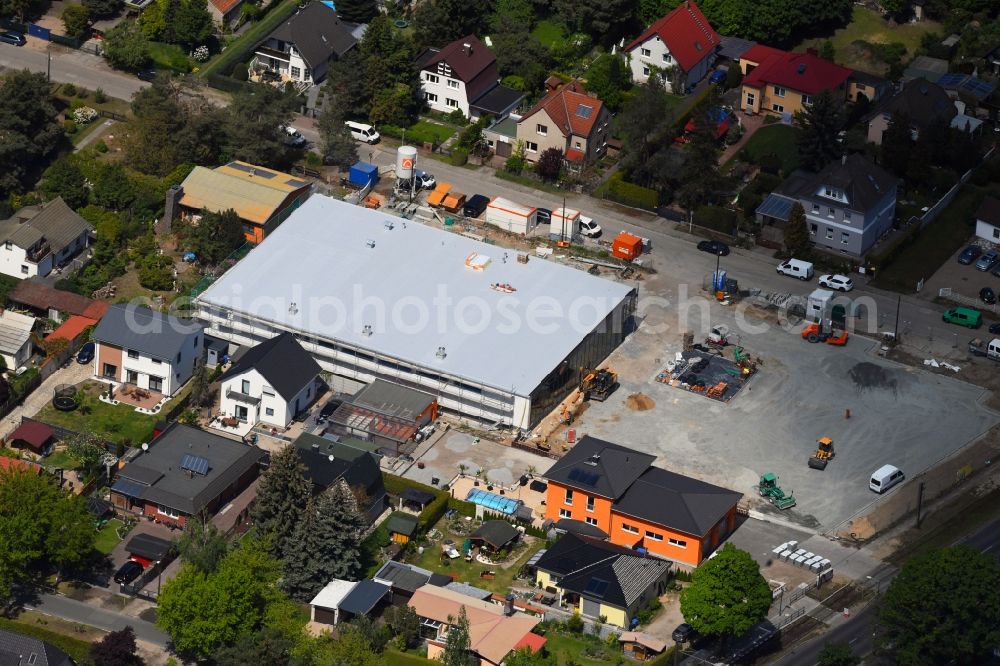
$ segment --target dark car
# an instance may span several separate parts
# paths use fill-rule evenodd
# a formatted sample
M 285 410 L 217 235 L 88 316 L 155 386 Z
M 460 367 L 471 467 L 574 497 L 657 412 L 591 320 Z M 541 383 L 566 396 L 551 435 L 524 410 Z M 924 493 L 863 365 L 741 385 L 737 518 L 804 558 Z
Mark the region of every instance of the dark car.
M 536 208 L 536 218 L 537 224 L 550 224 L 551 222 L 552 210 L 545 208 Z
M 463 216 L 470 218 L 477 218 L 485 211 L 491 199 L 483 195 L 477 194 L 467 200 L 463 208 Z
M 1000 332 L 1000 323 L 996 323 L 998 324 L 990 324 L 990 333 L 994 334 L 995 335 Z
M 317 422 L 324 423 L 331 417 L 336 410 L 343 402 L 342 400 L 334 398 L 328 401 L 321 409 L 317 418 Z
M 971 264 L 979 257 L 982 252 L 981 247 L 974 245 L 970 245 L 958 256 L 958 263 L 965 265 Z
M 142 70 L 137 73 L 137 77 L 141 80 L 151 82 L 155 80 L 157 76 L 156 70 L 150 69 L 145 69 L 147 70 Z
M 675 642 L 680 643 L 686 642 L 691 640 L 695 633 L 694 628 L 689 623 L 682 623 L 675 628 L 671 635 L 672 638 Z
M 131 583 L 135 580 L 143 573 L 144 569 L 142 565 L 132 559 L 123 564 L 115 574 L 113 578 L 114 582 L 121 584 L 127 584 Z
M 709 82 L 713 84 L 718 84 L 723 82 L 727 79 L 728 71 L 724 69 L 717 69 L 710 77 Z
M 730 253 L 730 249 L 726 244 L 719 241 L 711 240 L 706 240 L 698 243 L 697 248 L 698 250 L 714 254 L 720 256 L 726 256 Z
M 993 289 L 989 287 L 985 287 L 980 290 L 979 295 L 980 300 L 987 304 L 994 304 L 998 301 L 995 293 Z
M 0 42 L 1 42 L 17 46 L 24 46 L 26 43 L 26 39 L 22 33 L 10 30 L 12 31 L 6 31 L 0 32 Z
M 95 342 L 88 342 L 83 345 L 79 351 L 76 359 L 79 364 L 87 364 L 93 361 L 95 350 Z

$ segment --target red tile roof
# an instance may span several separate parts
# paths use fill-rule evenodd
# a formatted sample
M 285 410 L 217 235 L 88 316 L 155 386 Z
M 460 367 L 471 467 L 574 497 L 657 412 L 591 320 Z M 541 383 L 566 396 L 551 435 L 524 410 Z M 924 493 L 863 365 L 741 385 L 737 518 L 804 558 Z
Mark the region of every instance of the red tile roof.
M 721 38 L 712 27 L 695 2 L 686 1 L 672 11 L 655 22 L 625 49 L 629 52 L 655 35 L 667 45 L 673 57 L 682 69 L 687 72 L 694 68 L 700 61 L 715 50 L 721 43 Z
M 25 460 L 12 458 L 5 456 L 0 456 L 0 470 L 10 471 L 17 470 L 22 470 L 32 472 L 37 475 L 41 473 L 42 470 L 40 466 L 34 463 Z
M 210 0 L 211 4 L 224 16 L 235 7 L 240 4 L 243 0 Z
M 818 94 L 825 90 L 832 90 L 845 83 L 852 74 L 852 70 L 823 59 L 812 53 L 783 53 L 766 59 L 751 72 L 743 81 L 743 85 L 758 89 L 770 84 L 812 95 Z
M 97 324 L 97 320 L 77 315 L 72 315 L 51 333 L 45 337 L 46 341 L 58 338 L 64 339 L 71 342 L 89 326 L 93 326 Z
M 595 97 L 591 97 L 583 92 L 584 88 L 576 80 L 546 94 L 519 122 L 523 122 L 543 108 L 564 136 L 575 135 L 588 138 L 603 110 L 603 102 Z
M 565 157 L 566 159 L 572 162 L 580 162 L 584 161 L 585 157 L 583 152 L 574 148 L 566 150 Z
M 524 648 L 528 648 L 533 653 L 538 653 L 545 646 L 547 639 L 535 633 L 529 632 L 522 637 L 514 646 L 515 651 Z
M 29 280 L 21 280 L 10 293 L 8 297 L 12 302 L 22 304 L 37 309 L 43 310 L 53 308 L 70 314 L 85 315 L 98 320 L 108 308 L 107 304 L 98 305 L 102 310 L 98 315 L 94 317 L 95 310 L 90 310 L 96 302 L 84 296 L 70 292 L 52 288 L 43 283 Z
M 760 65 L 772 58 L 784 56 L 785 52 L 779 49 L 763 45 L 757 44 L 752 47 L 740 55 L 740 59 L 749 61 Z

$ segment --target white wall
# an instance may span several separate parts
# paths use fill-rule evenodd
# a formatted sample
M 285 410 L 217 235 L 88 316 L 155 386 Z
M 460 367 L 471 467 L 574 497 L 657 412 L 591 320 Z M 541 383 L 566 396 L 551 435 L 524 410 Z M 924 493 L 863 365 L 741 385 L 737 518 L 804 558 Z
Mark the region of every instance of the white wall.
M 466 117 L 470 117 L 470 105 L 467 94 L 465 83 L 458 79 L 426 70 L 421 72 L 421 97 L 425 99 L 429 107 L 434 110 L 446 113 L 450 113 L 457 109 L 461 110 Z M 445 101 L 450 98 L 458 103 L 458 107 L 450 106 Z M 428 94 L 437 96 L 436 101 L 428 97 Z M 457 84 L 457 88 L 449 87 L 449 81 L 452 85 Z
M 155 358 L 147 354 L 138 353 L 137 358 L 130 358 L 128 349 L 122 349 L 121 368 L 121 382 L 133 383 L 141 388 L 153 390 L 150 386 L 150 376 L 162 378 L 162 388 L 160 392 L 169 397 L 182 387 L 192 375 L 196 361 L 201 357 L 204 341 L 204 334 L 200 332 L 188 336 L 180 353 L 180 361 L 175 357 L 169 360 Z M 95 375 L 100 376 L 101 369 L 96 367 L 101 355 L 95 352 Z M 138 377 L 133 381 L 129 376 L 129 370 L 138 373 Z
M 629 64 L 633 81 L 640 84 L 646 82 L 652 73 L 654 67 L 664 71 L 677 65 L 667 45 L 658 36 L 654 35 L 628 52 L 629 56 Z M 649 55 L 643 55 L 643 49 L 649 49 Z M 670 85 L 668 81 L 665 86 L 672 92 Z M 643 71 L 647 69 L 649 73 Z
M 976 234 L 978 237 L 993 243 L 1000 243 L 1000 227 L 981 220 L 977 220 L 976 229 Z
M 38 274 L 38 266 L 26 260 L 26 251 L 18 246 L 11 243 L 9 247 L 5 244 L 0 244 L 0 273 L 20 279 L 32 277 Z M 22 267 L 26 268 L 27 272 L 22 271 Z
M 258 371 L 252 369 L 223 381 L 221 386 L 220 409 L 226 416 L 236 416 L 236 406 L 245 406 L 247 410 L 247 421 L 251 423 L 262 422 L 284 428 L 291 422 L 297 411 L 307 407 L 314 399 L 316 394 L 315 377 L 294 396 L 286 400 L 270 387 Z M 262 401 L 257 405 L 243 402 L 226 396 L 229 391 L 246 394 Z M 249 382 L 249 391 L 243 391 L 243 380 Z

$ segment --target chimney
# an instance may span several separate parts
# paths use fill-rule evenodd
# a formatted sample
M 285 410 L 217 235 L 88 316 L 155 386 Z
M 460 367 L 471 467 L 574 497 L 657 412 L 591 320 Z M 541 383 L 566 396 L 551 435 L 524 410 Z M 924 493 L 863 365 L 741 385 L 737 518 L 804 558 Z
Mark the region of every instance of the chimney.
M 164 215 L 160 223 L 160 231 L 164 233 L 170 233 L 172 224 L 179 214 L 179 202 L 183 195 L 183 188 L 179 185 L 173 185 L 166 191 L 165 200 L 165 208 Z
M 473 51 L 473 49 L 471 43 L 463 43 L 463 50 L 466 54 L 471 56 Z

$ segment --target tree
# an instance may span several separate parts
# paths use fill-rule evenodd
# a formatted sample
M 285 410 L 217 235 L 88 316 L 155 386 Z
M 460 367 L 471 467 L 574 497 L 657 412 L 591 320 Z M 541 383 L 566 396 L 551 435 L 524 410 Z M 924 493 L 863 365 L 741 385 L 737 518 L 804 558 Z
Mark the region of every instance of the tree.
M 295 644 L 284 632 L 274 628 L 263 628 L 249 637 L 242 637 L 232 645 L 223 648 L 214 655 L 211 661 L 215 666 L 262 666 L 270 664 L 286 664 L 290 666 L 306 666 L 306 662 L 300 662 L 297 657 L 292 654 Z
M 82 497 L 68 493 L 62 493 L 58 500 L 47 510 L 51 513 L 47 518 L 48 535 L 45 546 L 46 558 L 50 564 L 54 565 L 60 575 L 79 566 L 87 560 L 94 545 L 95 533 L 93 526 L 93 516 L 87 507 L 86 501 Z
M 469 651 L 471 644 L 469 630 L 469 622 L 464 605 L 459 610 L 458 618 L 448 617 L 449 630 L 446 642 L 441 658 L 445 666 L 469 666 L 472 661 Z
M 287 447 L 272 456 L 270 465 L 263 475 L 258 489 L 256 502 L 252 514 L 252 518 L 260 533 L 271 538 L 272 552 L 279 558 L 283 558 L 302 511 L 312 496 L 310 481 L 306 477 L 306 469 L 299 458 L 295 447 Z
M 797 140 L 802 166 L 814 172 L 818 172 L 828 163 L 840 157 L 843 151 L 839 135 L 843 127 L 843 113 L 827 89 L 813 99 L 813 103 L 798 118 L 800 129 Z
M 79 209 L 86 205 L 89 195 L 86 179 L 73 157 L 66 155 L 57 160 L 45 171 L 40 188 L 45 195 L 51 199 L 61 197 L 70 208 Z
M 254 164 L 283 168 L 291 164 L 297 156 L 301 155 L 301 149 L 290 146 L 286 139 L 287 135 L 279 127 L 290 123 L 297 102 L 295 96 L 266 84 L 254 84 L 244 87 L 234 95 L 227 114 L 225 151 L 234 158 Z
M 136 193 L 126 171 L 120 163 L 110 163 L 102 166 L 97 176 L 92 192 L 94 203 L 105 208 L 117 211 L 127 210 L 136 198 Z
M 124 20 L 106 32 L 103 42 L 103 46 L 106 58 L 113 68 L 131 71 L 137 71 L 148 65 L 150 61 L 150 44 L 136 20 Z
M 128 165 L 143 173 L 160 176 L 166 175 L 183 160 L 186 141 L 183 140 L 188 113 L 179 100 L 179 89 L 168 78 L 158 77 L 151 85 L 142 89 L 134 96 L 131 106 L 134 117 L 134 126 L 126 136 L 125 147 L 125 157 Z
M 341 0 L 336 5 L 338 15 L 343 20 L 355 23 L 367 23 L 373 19 L 378 13 L 377 5 L 375 0 Z
M 465 0 L 426 0 L 417 5 L 414 15 L 414 39 L 419 47 L 440 46 L 470 34 L 481 33 L 486 26 L 486 22 L 492 13 L 492 2 L 469 2 Z
M 714 558 L 707 561 L 693 572 L 691 585 L 681 593 L 680 605 L 683 616 L 702 635 L 717 635 L 725 637 L 740 636 L 765 617 L 773 598 L 767 582 L 759 572 L 759 566 L 747 552 L 738 549 L 730 543 L 726 543 Z
M 199 362 L 193 373 L 192 380 L 192 387 L 190 393 L 190 403 L 194 408 L 210 406 L 214 401 L 214 392 L 211 388 L 208 371 L 204 363 Z
M 525 647 L 514 651 L 508 654 L 504 659 L 504 666 L 556 666 L 557 662 L 554 655 L 546 649 L 540 652 L 534 652 L 529 648 Z
M 558 179 L 562 170 L 563 154 L 561 149 L 554 147 L 550 147 L 542 152 L 536 165 L 536 171 L 542 179 L 550 182 Z
M 56 147 L 63 136 L 63 129 L 57 118 L 58 114 L 44 73 L 34 73 L 24 70 L 8 75 L 2 84 L 2 101 L 0 105 L 0 164 L 5 165 L 0 171 L 0 200 L 6 200 L 11 192 L 18 191 L 41 164 Z
M 878 642 L 892 653 L 893 663 L 903 666 L 932 663 L 952 663 L 967 664 L 984 662 L 993 648 L 1000 644 L 1000 566 L 992 556 L 966 545 L 932 550 L 908 559 L 887 589 L 878 614 Z
M 619 132 L 625 137 L 621 166 L 629 181 L 647 187 L 662 186 L 664 181 L 656 178 L 655 160 L 653 156 L 662 151 L 676 153 L 671 146 L 673 137 L 668 135 L 674 119 L 667 103 L 667 94 L 659 77 L 651 77 L 640 86 L 636 94 L 626 103 L 618 121 Z
M 345 119 L 339 104 L 327 104 L 320 116 L 317 123 L 317 127 L 320 137 L 320 142 L 324 163 L 337 166 L 345 170 L 358 161 L 358 150 L 357 145 L 345 123 Z
M 320 663 L 327 663 L 339 666 L 382 666 L 384 662 L 380 655 L 376 653 L 360 631 L 353 626 L 347 626 L 339 635 L 335 641 L 330 641 L 327 645 L 327 655 L 328 659 L 320 660 Z
M 861 663 L 861 659 L 855 656 L 849 644 L 841 642 L 833 642 L 825 644 L 818 657 L 818 666 L 856 666 Z
M 178 550 L 183 560 L 203 572 L 209 574 L 215 572 L 228 551 L 228 543 L 225 537 L 214 524 L 205 520 L 201 517 L 193 517 L 186 522 L 184 532 L 178 543 Z
M 144 666 L 144 661 L 138 654 L 135 633 L 130 625 L 122 629 L 108 633 L 100 640 L 91 645 L 90 654 L 95 666 Z
M 552 0 L 552 8 L 557 16 L 573 31 L 585 33 L 595 40 L 608 44 L 617 40 L 633 19 L 635 11 L 635 0 Z
M 89 9 L 92 17 L 97 18 L 107 18 L 115 16 L 122 10 L 124 4 L 123 0 L 82 0 L 82 4 Z
M 328 101 L 328 105 L 338 106 L 345 117 L 351 115 L 363 115 L 370 103 L 370 99 L 367 94 L 365 78 L 357 73 L 365 71 L 367 64 L 366 57 L 362 55 L 360 48 L 353 48 L 341 57 L 328 65 L 326 87 L 328 95 L 333 98 L 332 102 Z M 352 114 L 346 111 L 352 109 Z
M 836 54 L 834 45 L 831 40 L 824 40 L 819 51 L 819 57 L 833 62 Z
M 192 48 L 202 44 L 211 36 L 213 29 L 213 21 L 207 7 L 207 0 L 185 0 L 177 9 L 173 29 L 175 42 Z
M 601 99 L 611 111 L 616 112 L 620 110 L 625 100 L 625 94 L 632 86 L 631 75 L 623 59 L 616 55 L 606 55 L 597 59 L 587 72 L 587 78 L 586 89 Z
M 196 226 L 190 226 L 185 234 L 185 241 L 186 247 L 204 261 L 215 264 L 220 262 L 246 242 L 242 221 L 238 214 L 232 209 L 219 213 L 209 211 L 204 209 Z
M 880 152 L 883 166 L 892 173 L 901 177 L 905 174 L 910 162 L 913 145 L 911 123 L 908 114 L 895 112 L 891 115 L 886 129 L 883 133 Z
M 794 256 L 803 254 L 808 251 L 810 244 L 810 238 L 804 209 L 800 203 L 796 202 L 791 209 L 789 217 L 784 229 L 784 243 L 786 250 Z
M 420 643 L 420 620 L 413 608 L 407 605 L 391 606 L 385 613 L 385 620 L 395 636 L 401 649 L 405 650 L 417 647 Z
M 361 535 L 364 525 L 358 509 L 355 497 L 344 480 L 340 479 L 330 488 L 308 502 L 285 549 L 283 586 L 290 596 L 301 601 L 307 601 L 313 598 L 330 579 L 354 579 L 360 571 Z
M 717 122 L 715 112 L 717 101 L 714 95 L 710 95 L 695 108 L 692 114 L 694 125 L 684 158 L 684 162 L 680 176 L 679 200 L 690 214 L 699 207 L 708 203 L 718 190 L 719 179 L 718 170 L 718 160 L 721 153 L 721 148 L 716 137 Z
M 85 5 L 67 5 L 60 16 L 67 35 L 73 37 L 79 38 L 84 36 L 90 25 L 91 16 L 90 11 Z

